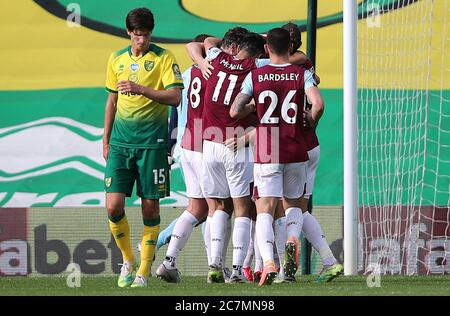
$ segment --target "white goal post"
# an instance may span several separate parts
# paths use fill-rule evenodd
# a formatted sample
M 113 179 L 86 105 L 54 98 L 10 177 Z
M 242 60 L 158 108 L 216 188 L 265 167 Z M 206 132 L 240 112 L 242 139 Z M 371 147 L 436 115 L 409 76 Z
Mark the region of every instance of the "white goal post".
M 449 0 L 368 0 L 364 1 L 344 0 L 343 48 L 344 52 L 344 268 L 346 276 L 377 271 L 383 274 L 450 274 L 450 72 L 448 44 L 450 40 L 447 16 L 450 9 Z
M 358 226 L 357 217 L 358 198 L 357 191 L 357 158 L 357 70 L 357 53 L 356 36 L 357 10 L 356 1 L 352 0 L 344 0 L 344 7 L 343 27 L 344 49 L 344 134 L 344 275 L 353 275 L 357 274 L 357 256 L 358 252 L 357 233 Z

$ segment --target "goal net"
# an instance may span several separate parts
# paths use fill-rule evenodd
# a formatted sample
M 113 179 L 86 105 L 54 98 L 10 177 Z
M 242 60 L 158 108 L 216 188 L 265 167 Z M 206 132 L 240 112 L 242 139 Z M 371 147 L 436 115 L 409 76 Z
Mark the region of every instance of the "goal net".
M 450 7 L 447 0 L 405 0 L 401 1 L 379 0 L 375 1 L 362 1 L 359 7 L 359 18 L 357 26 L 358 60 L 358 156 L 359 220 L 358 271 L 363 274 L 376 269 L 383 274 L 444 274 L 450 272 L 450 94 L 449 32 L 447 17 Z

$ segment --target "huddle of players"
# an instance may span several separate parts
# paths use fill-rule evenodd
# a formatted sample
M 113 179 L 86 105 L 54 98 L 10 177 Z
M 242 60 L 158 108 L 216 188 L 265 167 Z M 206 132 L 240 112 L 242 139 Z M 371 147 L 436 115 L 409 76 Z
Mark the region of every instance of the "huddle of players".
M 188 70 L 189 77 L 184 81 L 187 92 L 187 122 L 181 145 L 181 163 L 189 199 L 188 207 L 181 215 L 173 228 L 165 259 L 156 272 L 158 277 L 169 282 L 181 282 L 181 277 L 176 265 L 176 258 L 185 245 L 194 227 L 206 218 L 204 238 L 208 259 L 208 283 L 224 283 L 224 260 L 227 243 L 227 226 L 234 211 L 232 274 L 227 281 L 231 283 L 239 283 L 256 278 L 260 285 L 269 285 L 276 279 L 281 282 L 295 282 L 295 274 L 298 267 L 299 249 L 298 238 L 302 230 L 322 258 L 324 269 L 318 281 L 330 281 L 342 273 L 342 267 L 334 257 L 315 218 L 306 211 L 307 199 L 311 193 L 320 150 L 315 132 L 315 128 L 323 112 L 323 103 L 311 64 L 304 54 L 296 50 L 301 46 L 300 33 L 296 25 L 289 23 L 282 27 L 270 30 L 265 37 L 238 27 L 229 30 L 222 39 L 203 36 L 186 45 L 187 49 L 195 64 Z M 254 275 L 247 266 L 253 244 L 257 258 Z M 306 98 L 311 107 L 306 109 Z M 269 58 L 261 59 L 268 54 Z

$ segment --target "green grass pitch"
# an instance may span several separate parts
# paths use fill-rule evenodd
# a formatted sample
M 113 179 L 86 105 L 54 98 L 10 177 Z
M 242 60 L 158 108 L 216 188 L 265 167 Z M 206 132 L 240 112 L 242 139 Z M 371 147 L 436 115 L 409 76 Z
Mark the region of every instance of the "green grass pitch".
M 450 295 L 450 275 L 441 276 L 381 276 L 380 287 L 367 287 L 366 276 L 340 277 L 329 283 L 323 284 L 318 284 L 314 282 L 316 276 L 297 276 L 298 282 L 294 284 L 273 284 L 269 286 L 260 287 L 255 284 L 206 284 L 206 277 L 184 276 L 181 284 L 169 284 L 153 277 L 149 279 L 148 287 L 143 289 L 118 288 L 116 284 L 117 277 L 113 276 L 101 277 L 81 277 L 80 288 L 69 288 L 66 283 L 66 277 L 0 277 L 0 295 L 5 296 L 13 295 L 18 296 L 46 296 L 57 295 L 80 296 L 126 295 L 135 296 L 275 296 L 369 296 L 381 296 Z

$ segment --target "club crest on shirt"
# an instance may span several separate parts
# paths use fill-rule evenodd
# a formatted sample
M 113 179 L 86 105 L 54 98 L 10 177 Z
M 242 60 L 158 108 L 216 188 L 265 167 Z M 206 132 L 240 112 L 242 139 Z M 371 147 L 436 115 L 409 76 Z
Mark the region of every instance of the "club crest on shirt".
M 148 61 L 148 60 L 144 62 L 144 67 L 146 71 L 151 71 L 153 69 L 154 65 L 154 61 Z
M 124 70 L 124 65 L 122 64 L 120 64 L 118 70 L 119 72 L 123 72 Z
M 178 65 L 177 64 L 173 64 L 173 66 L 172 66 L 175 77 L 178 80 L 182 80 L 182 77 L 180 69 Z
M 130 69 L 134 72 L 137 72 L 135 71 L 139 70 L 139 64 L 134 63 L 130 65 Z

